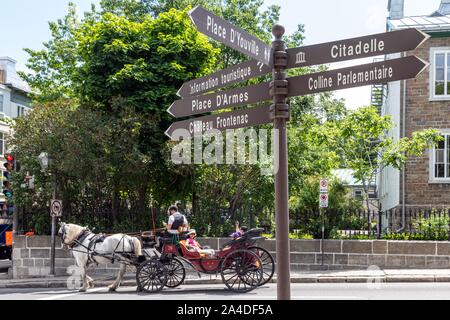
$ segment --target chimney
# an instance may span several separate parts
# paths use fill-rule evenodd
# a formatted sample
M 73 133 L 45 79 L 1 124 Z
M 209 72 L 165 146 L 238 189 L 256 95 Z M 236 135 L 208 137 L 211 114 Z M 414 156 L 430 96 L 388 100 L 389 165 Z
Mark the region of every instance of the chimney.
M 392 20 L 396 20 L 403 19 L 404 17 L 404 0 L 389 0 L 388 4 L 389 18 Z

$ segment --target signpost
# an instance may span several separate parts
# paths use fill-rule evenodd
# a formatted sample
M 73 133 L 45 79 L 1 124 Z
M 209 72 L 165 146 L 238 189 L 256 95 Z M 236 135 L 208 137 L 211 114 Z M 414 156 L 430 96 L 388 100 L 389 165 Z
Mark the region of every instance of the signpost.
M 428 35 L 416 29 L 407 29 L 403 30 L 377 34 L 315 45 L 288 49 L 288 64 L 287 68 L 295 68 L 350 60 L 377 56 L 412 50 L 418 47 L 430 37 Z
M 320 182 L 319 206 L 320 213 L 322 218 L 322 225 L 321 254 L 321 260 L 322 267 L 324 264 L 324 246 L 325 218 L 325 209 L 328 208 L 329 204 L 328 185 L 328 180 L 326 179 L 321 179 Z
M 274 160 L 278 165 L 278 170 L 275 175 L 276 246 L 277 258 L 277 298 L 283 300 L 290 300 L 290 261 L 289 238 L 287 136 L 286 123 L 289 118 L 289 108 L 286 98 L 311 94 L 414 78 L 427 67 L 428 63 L 416 57 L 412 56 L 346 68 L 298 76 L 286 79 L 286 69 L 295 68 L 408 51 L 419 47 L 429 36 L 415 29 L 409 29 L 303 47 L 288 49 L 282 39 L 284 28 L 278 24 L 274 26 L 272 32 L 275 38 L 271 47 L 250 34 L 200 7 L 196 7 L 188 13 L 199 31 L 222 43 L 243 53 L 253 59 L 204 77 L 184 83 L 177 94 L 184 99 L 173 102 L 167 111 L 175 117 L 183 117 L 262 102 L 272 99 L 272 105 L 210 115 L 173 123 L 165 133 L 172 139 L 177 139 L 176 129 L 186 129 L 190 136 L 203 134 L 212 129 L 223 130 L 240 128 L 274 122 L 275 136 L 275 149 Z M 264 83 L 229 90 L 217 91 L 215 90 L 256 77 L 268 74 L 272 70 L 272 82 Z M 320 183 L 320 211 L 328 206 L 328 181 L 324 178 Z M 324 217 L 322 213 L 322 245 L 324 236 Z M 323 263 L 323 244 L 322 246 L 322 265 Z
M 56 195 L 56 186 L 54 190 L 53 198 L 51 201 L 50 209 L 50 213 L 52 221 L 52 228 L 51 233 L 52 231 L 51 246 L 51 257 L 50 274 L 54 276 L 55 274 L 55 247 L 56 225 L 56 218 L 62 216 L 62 201 L 60 200 L 55 199 Z M 56 177 L 55 180 L 56 182 Z
M 189 133 L 191 137 L 197 134 L 201 134 L 214 129 L 222 131 L 229 129 L 236 129 L 260 125 L 269 123 L 272 121 L 269 114 L 270 106 L 268 105 L 261 107 L 257 107 L 230 112 L 226 112 L 202 117 L 194 118 L 188 120 L 176 122 L 169 127 L 165 133 L 169 138 L 174 139 L 178 138 L 174 134 L 176 130 L 184 129 Z
M 334 91 L 351 88 L 375 84 L 381 84 L 389 82 L 413 78 L 422 72 L 428 65 L 428 63 L 415 56 L 407 56 L 409 57 L 395 59 L 379 62 L 339 69 L 299 76 L 289 78 L 289 97 L 305 95 L 330 91 Z
M 221 88 L 257 77 L 265 75 L 271 72 L 271 69 L 262 62 L 255 60 L 249 60 L 226 69 L 222 70 L 210 75 L 206 76 L 184 83 L 177 93 L 180 97 L 185 98 L 216 90 Z
M 197 96 L 175 101 L 169 108 L 167 111 L 175 117 L 181 117 L 194 115 L 224 109 L 266 101 L 271 99 L 269 91 L 269 83 L 262 83 L 241 88 L 220 91 L 202 96 Z
M 198 6 L 189 11 L 189 15 L 195 26 L 197 27 L 198 31 L 232 48 L 269 66 L 271 58 L 271 48 L 264 42 L 240 28 L 235 26 L 229 22 L 215 15 L 201 7 Z
M 60 200 L 55 199 L 51 200 L 51 216 L 57 217 L 61 217 L 62 215 L 62 201 Z
M 326 179 L 321 179 L 320 182 L 320 193 L 328 193 L 328 180 Z

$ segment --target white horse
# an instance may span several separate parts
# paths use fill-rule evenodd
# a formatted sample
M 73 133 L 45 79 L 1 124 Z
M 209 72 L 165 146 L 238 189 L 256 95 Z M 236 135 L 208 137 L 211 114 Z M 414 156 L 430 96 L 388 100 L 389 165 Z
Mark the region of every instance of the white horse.
M 129 236 L 124 234 L 116 234 L 105 237 L 103 241 L 95 243 L 96 235 L 88 230 L 88 228 L 73 224 L 61 223 L 58 234 L 61 236 L 62 242 L 65 246 L 71 248 L 77 265 L 81 271 L 82 286 L 79 292 L 86 292 L 87 289 L 93 287 L 93 279 L 86 275 L 87 267 L 93 263 L 110 263 L 113 256 L 120 257 L 121 253 L 133 254 L 136 257 L 142 258 L 141 242 L 138 238 Z M 109 291 L 115 291 L 120 284 L 127 267 L 128 266 L 119 260 L 120 265 L 120 269 L 116 279 L 109 287 Z

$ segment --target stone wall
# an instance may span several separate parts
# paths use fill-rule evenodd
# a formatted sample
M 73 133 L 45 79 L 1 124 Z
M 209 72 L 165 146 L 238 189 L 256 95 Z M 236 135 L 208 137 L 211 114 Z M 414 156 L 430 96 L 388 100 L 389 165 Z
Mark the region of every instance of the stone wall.
M 325 240 L 323 243 L 323 267 L 322 262 L 321 240 L 291 240 L 290 244 L 291 258 L 291 270 L 321 270 L 364 269 L 374 265 L 384 269 L 433 269 L 450 268 L 450 242 L 418 241 L 352 240 Z M 208 245 L 215 249 L 221 246 L 227 240 L 214 238 L 210 239 L 205 238 L 198 241 L 204 245 Z M 275 240 L 265 240 L 262 245 L 272 253 L 276 259 L 275 246 Z
M 291 240 L 291 269 L 295 271 L 306 270 L 317 270 L 364 269 L 370 266 L 375 265 L 381 268 L 414 269 L 450 268 L 450 242 L 416 241 L 395 241 L 373 240 L 362 241 L 352 240 L 324 240 L 323 245 L 324 252 L 322 265 L 321 240 Z M 50 236 L 18 236 L 14 238 L 13 249 L 13 262 L 12 273 L 14 278 L 42 277 L 50 274 Z M 63 250 L 59 239 L 57 239 L 56 260 L 56 266 L 55 270 L 57 276 L 67 275 L 67 268 L 75 264 L 71 253 Z M 115 276 L 118 267 L 118 263 L 103 265 L 89 269 L 89 274 Z M 231 239 L 219 238 L 200 238 L 199 242 L 203 245 L 207 245 L 214 249 L 220 248 Z M 259 244 L 272 253 L 276 259 L 275 246 L 275 240 L 265 240 Z
M 13 240 L 12 271 L 13 278 L 22 278 L 41 277 L 50 275 L 50 260 L 51 236 L 15 236 Z M 57 236 L 56 240 L 55 261 L 55 276 L 61 276 L 68 275 L 68 267 L 75 265 L 75 261 L 71 252 L 62 249 L 61 239 Z M 111 275 L 115 274 L 119 264 L 115 263 L 116 264 L 100 265 L 96 268 L 89 268 L 89 274 Z

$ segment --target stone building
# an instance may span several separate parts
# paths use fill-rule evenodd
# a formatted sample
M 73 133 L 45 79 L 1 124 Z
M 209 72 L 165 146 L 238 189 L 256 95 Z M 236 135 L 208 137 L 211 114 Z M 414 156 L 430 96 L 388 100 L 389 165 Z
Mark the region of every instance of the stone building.
M 388 4 L 389 16 L 387 20 L 387 31 L 409 28 L 417 28 L 431 37 L 415 51 L 387 56 L 386 60 L 407 55 L 415 55 L 424 60 L 430 62 L 430 66 L 415 79 L 390 83 L 383 88 L 383 95 L 382 114 L 388 114 L 392 116 L 396 126 L 390 134 L 397 139 L 411 136 L 413 132 L 429 128 L 435 128 L 440 130 L 446 140 L 431 150 L 427 150 L 423 156 L 410 158 L 402 171 L 386 168 L 379 177 L 379 194 L 383 211 L 394 208 L 401 210 L 403 216 L 408 210 L 419 209 L 450 208 L 450 0 L 443 0 L 438 10 L 428 15 L 409 17 L 404 16 L 404 0 L 390 0 Z

